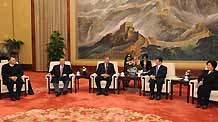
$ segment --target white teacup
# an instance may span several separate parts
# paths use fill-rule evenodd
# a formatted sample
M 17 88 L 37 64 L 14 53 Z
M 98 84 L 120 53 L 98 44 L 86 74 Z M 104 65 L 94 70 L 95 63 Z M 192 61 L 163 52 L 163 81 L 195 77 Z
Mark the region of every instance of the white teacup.
M 124 72 L 121 72 L 120 75 L 122 77 L 126 76 L 125 75 Z

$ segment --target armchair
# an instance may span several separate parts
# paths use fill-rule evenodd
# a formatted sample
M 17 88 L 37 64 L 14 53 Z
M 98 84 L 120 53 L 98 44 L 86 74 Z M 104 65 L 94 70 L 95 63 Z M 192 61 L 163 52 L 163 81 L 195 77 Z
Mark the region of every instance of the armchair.
M 49 73 L 47 73 L 49 74 L 46 74 L 45 78 L 47 82 L 48 93 L 50 94 L 50 92 L 53 88 L 54 90 L 54 87 L 52 83 L 51 84 L 52 75 Z M 72 90 L 74 86 L 75 76 L 73 73 L 69 75 L 70 80 L 71 78 L 70 83 L 68 87 L 69 88 L 71 89 L 71 94 L 72 92 Z M 50 73 L 50 70 L 51 72 L 54 66 L 59 64 L 59 61 L 51 61 L 49 65 L 49 71 Z M 64 84 L 63 82 L 60 82 L 59 85 L 60 88 L 63 88 Z M 71 66 L 71 62 L 69 61 L 65 61 L 65 65 L 66 64 Z
M 112 76 L 112 80 L 111 84 L 109 88 L 114 90 L 114 94 L 115 93 L 115 89 L 119 88 L 117 86 L 117 78 L 119 75 L 118 70 L 118 66 L 117 62 L 111 61 L 109 62 L 111 63 L 115 66 L 114 67 L 116 73 Z M 94 89 L 97 88 L 95 81 L 95 79 L 97 75 L 98 74 L 94 73 L 90 75 L 91 81 L 91 87 L 93 90 L 94 93 Z M 101 82 L 101 87 L 104 88 L 106 84 L 106 81 L 104 80 L 102 81 Z M 98 61 L 97 64 L 96 70 L 97 69 L 99 64 L 104 62 L 102 61 Z

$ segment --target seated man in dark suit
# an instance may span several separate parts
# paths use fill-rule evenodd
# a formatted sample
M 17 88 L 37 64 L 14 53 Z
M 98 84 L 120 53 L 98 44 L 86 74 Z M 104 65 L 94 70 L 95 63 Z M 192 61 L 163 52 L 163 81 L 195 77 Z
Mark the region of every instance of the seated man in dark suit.
M 64 85 L 63 90 L 63 95 L 67 94 L 68 92 L 68 88 L 70 77 L 69 79 L 69 74 L 73 73 L 72 72 L 71 66 L 70 65 L 66 65 L 65 63 L 65 59 L 64 58 L 60 58 L 60 63 L 59 65 L 55 65 L 50 73 L 51 73 L 52 76 L 53 74 L 51 82 L 53 83 L 55 90 L 56 96 L 60 96 L 61 94 L 61 92 L 59 88 L 59 81 L 63 81 Z
M 152 79 L 149 80 L 150 84 L 150 99 L 153 100 L 154 98 L 154 92 L 155 84 L 157 84 L 157 91 L 156 100 L 160 100 L 161 99 L 161 95 L 162 87 L 164 83 L 165 78 L 166 78 L 167 71 L 167 67 L 166 67 L 162 65 L 163 59 L 161 57 L 157 57 L 156 60 L 156 66 L 152 67 L 151 69 L 150 76 L 151 74 L 150 78 Z
M 111 84 L 113 74 L 115 74 L 114 64 L 113 66 L 113 64 L 109 62 L 109 57 L 105 57 L 104 62 L 104 63 L 99 64 L 96 72 L 97 76 L 96 76 L 95 80 L 97 87 L 97 95 L 101 95 L 102 93 L 100 81 L 101 82 L 102 80 L 106 80 L 107 82 L 105 88 L 105 90 L 104 95 L 107 96 L 109 95 L 109 88 Z
M 22 77 L 23 73 L 23 72 L 22 68 L 20 64 L 16 64 L 16 60 L 15 57 L 10 57 L 9 61 L 10 62 L 2 66 L 2 72 L 3 84 L 5 84 L 6 85 L 10 95 L 12 101 L 19 100 L 20 100 L 21 90 L 22 86 L 24 82 L 21 77 Z M 16 84 L 16 90 L 14 93 L 14 84 Z

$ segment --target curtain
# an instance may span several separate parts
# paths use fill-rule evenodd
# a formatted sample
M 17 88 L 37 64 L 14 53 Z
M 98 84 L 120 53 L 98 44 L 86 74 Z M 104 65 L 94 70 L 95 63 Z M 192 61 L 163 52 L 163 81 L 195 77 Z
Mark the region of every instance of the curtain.
M 58 31 L 61 33 L 65 40 L 66 48 L 68 40 L 67 35 L 67 0 L 34 0 L 35 23 L 35 43 L 36 55 L 35 53 L 36 61 L 36 71 L 47 71 L 48 69 L 48 64 L 47 49 L 47 45 L 50 39 L 50 36 L 53 31 Z M 68 57 L 68 50 L 65 50 L 66 57 Z

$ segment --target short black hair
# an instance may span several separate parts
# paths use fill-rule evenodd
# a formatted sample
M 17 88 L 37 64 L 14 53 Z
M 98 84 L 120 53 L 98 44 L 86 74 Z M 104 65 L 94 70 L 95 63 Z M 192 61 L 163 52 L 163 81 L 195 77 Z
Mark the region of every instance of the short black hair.
M 214 60 L 210 60 L 205 63 L 208 65 L 210 63 L 214 69 L 217 67 L 217 62 Z
M 159 62 L 163 62 L 163 58 L 159 56 L 154 59 L 161 61 Z
M 144 58 L 148 59 L 148 54 L 144 54 L 143 57 Z
M 10 58 L 15 58 L 15 59 L 17 58 L 13 55 L 11 55 L 8 59 L 8 61 L 12 59 Z

